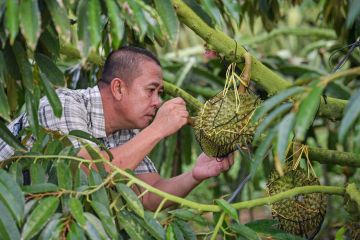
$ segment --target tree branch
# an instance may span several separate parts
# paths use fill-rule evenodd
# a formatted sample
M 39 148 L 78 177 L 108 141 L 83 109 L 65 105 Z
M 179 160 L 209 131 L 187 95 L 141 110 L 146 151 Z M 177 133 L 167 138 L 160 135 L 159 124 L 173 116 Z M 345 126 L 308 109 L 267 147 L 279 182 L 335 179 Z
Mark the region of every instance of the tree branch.
M 198 16 L 181 0 L 172 0 L 174 7 L 181 22 L 183 23 L 193 30 L 196 34 L 202 38 L 218 52 L 223 54 L 232 61 L 238 61 L 240 58 L 246 51 L 241 45 L 241 43 L 238 44 L 232 39 L 224 33 L 210 27 Z M 253 56 L 252 58 L 252 67 L 251 76 L 252 80 L 259 84 L 267 91 L 269 95 L 273 95 L 280 90 L 289 87 L 291 84 L 283 78 L 268 68 Z M 343 110 L 347 102 L 345 101 L 329 97 L 326 105 L 322 100 L 320 107 L 320 115 L 327 117 L 330 119 L 340 119 L 343 115 Z M 333 111 L 329 105 L 333 105 L 333 103 L 338 111 Z

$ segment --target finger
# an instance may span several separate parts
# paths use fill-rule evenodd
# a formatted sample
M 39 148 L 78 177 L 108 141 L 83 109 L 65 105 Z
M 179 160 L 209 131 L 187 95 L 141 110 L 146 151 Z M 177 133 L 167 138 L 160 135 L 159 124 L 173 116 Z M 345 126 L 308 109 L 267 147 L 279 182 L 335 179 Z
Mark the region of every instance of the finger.
M 230 168 L 230 164 L 227 158 L 225 158 L 222 162 L 221 160 L 222 165 L 222 169 L 225 171 L 226 171 Z
M 172 101 L 172 103 L 183 105 L 186 105 L 185 101 L 180 97 L 177 97 L 169 101 Z

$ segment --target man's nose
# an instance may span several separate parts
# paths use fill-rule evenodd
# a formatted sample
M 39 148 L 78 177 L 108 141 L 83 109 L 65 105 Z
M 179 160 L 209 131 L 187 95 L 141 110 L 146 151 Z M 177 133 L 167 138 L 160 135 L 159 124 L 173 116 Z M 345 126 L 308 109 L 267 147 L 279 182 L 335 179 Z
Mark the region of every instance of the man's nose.
M 154 107 L 159 108 L 161 106 L 162 100 L 160 96 L 158 96 L 154 95 L 153 100 L 153 105 Z

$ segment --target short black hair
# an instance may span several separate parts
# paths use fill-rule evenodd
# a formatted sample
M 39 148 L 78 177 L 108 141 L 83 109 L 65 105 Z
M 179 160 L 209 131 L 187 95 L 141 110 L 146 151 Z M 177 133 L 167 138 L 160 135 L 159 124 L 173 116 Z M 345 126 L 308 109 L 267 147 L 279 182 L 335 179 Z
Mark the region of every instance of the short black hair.
M 102 76 L 98 83 L 104 83 L 109 84 L 115 78 L 119 78 L 129 83 L 134 79 L 141 75 L 141 64 L 145 61 L 152 61 L 161 67 L 160 63 L 156 56 L 151 52 L 149 50 L 137 47 L 131 46 L 126 46 L 111 52 L 107 58 L 103 67 Z

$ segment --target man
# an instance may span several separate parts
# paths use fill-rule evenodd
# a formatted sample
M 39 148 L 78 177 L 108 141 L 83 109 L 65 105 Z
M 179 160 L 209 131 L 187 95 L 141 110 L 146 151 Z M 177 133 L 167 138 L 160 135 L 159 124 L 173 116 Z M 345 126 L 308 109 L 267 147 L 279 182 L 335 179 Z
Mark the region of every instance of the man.
M 161 190 L 181 197 L 185 196 L 202 181 L 210 177 L 217 176 L 222 172 L 228 170 L 234 161 L 230 156 L 219 161 L 207 156 L 203 153 L 199 156 L 195 165 L 192 170 L 181 175 L 168 179 L 162 179 L 157 172 L 152 162 L 147 156 L 160 140 L 176 132 L 187 123 L 188 114 L 184 100 L 180 98 L 170 100 L 161 105 L 161 95 L 163 91 L 163 84 L 161 67 L 159 62 L 153 54 L 144 49 L 133 47 L 125 47 L 111 53 L 106 60 L 100 81 L 97 86 L 83 90 L 76 90 L 62 89 L 57 91 L 63 106 L 63 113 L 61 118 L 56 118 L 47 99 L 43 98 L 40 103 L 39 112 L 39 121 L 42 126 L 55 130 L 60 130 L 66 134 L 72 130 L 81 130 L 89 133 L 103 142 L 111 150 L 113 157 L 112 163 L 121 168 L 134 170 L 138 178 Z M 142 199 L 145 207 L 150 210 L 155 210 L 160 203 L 162 199 L 155 194 L 149 193 L 144 195 Z M 27 125 L 26 113 L 9 125 L 9 129 L 16 135 L 21 127 Z M 11 147 L 0 141 L 0 159 L 9 158 L 13 153 Z M 79 156 L 90 159 L 89 155 L 85 149 L 80 149 Z M 80 143 L 72 139 L 74 147 L 80 147 Z M 104 157 L 108 158 L 107 153 L 103 153 Z M 138 129 L 142 129 L 139 133 Z

